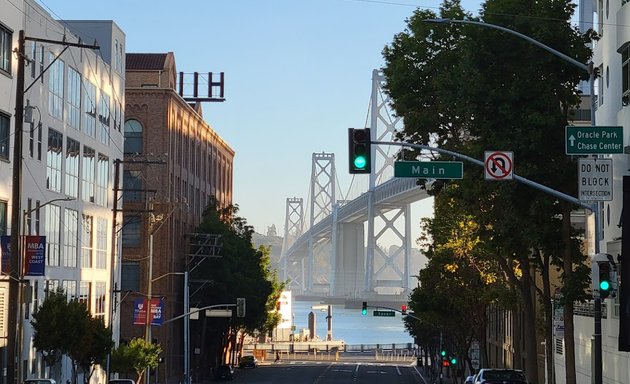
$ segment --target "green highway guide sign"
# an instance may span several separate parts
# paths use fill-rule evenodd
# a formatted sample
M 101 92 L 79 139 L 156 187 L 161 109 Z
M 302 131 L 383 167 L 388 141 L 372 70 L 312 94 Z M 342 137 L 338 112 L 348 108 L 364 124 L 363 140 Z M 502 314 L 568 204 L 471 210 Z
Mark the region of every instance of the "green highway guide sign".
M 373 316 L 388 317 L 393 317 L 395 316 L 395 312 L 393 311 L 375 310 L 373 312 Z
M 565 141 L 566 155 L 573 155 L 620 154 L 624 153 L 623 142 L 623 126 L 567 126 L 566 129 Z
M 396 161 L 394 164 L 394 177 L 401 177 L 427 178 L 438 179 L 463 179 L 463 163 L 454 161 L 451 162 L 447 161 Z

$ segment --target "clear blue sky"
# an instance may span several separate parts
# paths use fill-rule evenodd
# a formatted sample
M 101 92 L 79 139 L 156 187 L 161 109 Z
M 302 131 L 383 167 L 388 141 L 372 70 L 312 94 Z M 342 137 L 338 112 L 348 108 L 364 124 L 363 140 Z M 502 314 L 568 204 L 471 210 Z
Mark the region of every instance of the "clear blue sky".
M 226 102 L 203 105 L 205 119 L 236 151 L 234 166 L 234 203 L 239 205 L 240 213 L 258 232 L 265 233 L 268 226 L 275 224 L 279 234 L 283 235 L 286 197 L 301 197 L 308 200 L 312 152 L 334 152 L 341 194 L 346 194 L 352 180 L 347 172 L 347 127 L 365 127 L 371 90 L 371 71 L 383 65 L 381 50 L 406 26 L 405 21 L 417 7 L 439 11 L 440 0 L 181 0 L 177 1 L 155 0 L 37 0 L 57 19 L 113 20 L 126 34 L 127 52 L 138 53 L 174 52 L 178 71 L 191 72 L 226 72 Z M 479 1 L 463 0 L 464 9 L 478 14 Z

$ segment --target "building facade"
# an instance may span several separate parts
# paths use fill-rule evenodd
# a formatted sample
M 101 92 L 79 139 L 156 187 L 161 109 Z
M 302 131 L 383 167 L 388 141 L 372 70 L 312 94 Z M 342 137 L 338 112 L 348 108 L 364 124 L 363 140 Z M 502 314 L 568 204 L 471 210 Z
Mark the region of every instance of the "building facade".
M 135 337 L 150 338 L 161 345 L 163 362 L 152 375 L 157 375 L 157 381 L 163 383 L 183 382 L 184 337 L 183 320 L 168 321 L 184 313 L 184 272 L 188 267 L 186 263 L 187 234 L 192 233 L 200 222 L 204 210 L 213 197 L 221 207 L 232 205 L 233 164 L 234 150 L 204 121 L 200 103 L 189 103 L 176 91 L 178 79 L 173 52 L 165 53 L 129 53 L 126 59 L 126 100 L 124 132 L 125 137 L 123 183 L 121 193 L 124 202 L 122 232 L 123 258 L 122 290 L 126 293 L 122 302 L 121 339 L 127 341 Z M 161 304 L 161 324 L 147 327 L 146 320 L 138 322 L 138 310 L 149 296 Z M 195 303 L 194 292 L 190 292 L 191 306 Z
M 627 151 L 630 134 L 630 110 L 627 105 L 630 94 L 630 31 L 625 27 L 630 21 L 630 5 L 628 1 L 583 0 L 579 2 L 580 22 L 582 30 L 592 29 L 597 33 L 599 38 L 593 41 L 593 67 L 597 69 L 598 75 L 595 81 L 595 120 L 597 126 L 622 126 L 624 131 L 623 142 Z M 591 218 L 589 227 L 594 229 L 589 240 L 588 255 L 592 256 L 595 252 L 594 245 L 594 231 L 599 232 L 600 252 L 612 255 L 615 262 L 620 262 L 621 258 L 623 191 L 623 177 L 630 175 L 629 154 L 607 155 L 613 161 L 612 200 L 600 203 L 600 224 L 597 230 Z M 602 300 L 602 379 L 604 383 L 630 383 L 630 353 L 619 351 L 619 338 L 620 314 L 619 297 Z M 593 375 L 593 346 L 592 337 L 594 333 L 593 300 L 576 306 L 574 319 L 575 327 L 575 346 L 577 383 L 589 384 Z M 566 383 L 565 370 L 564 339 L 559 337 L 555 341 L 556 383 Z
M 113 163 L 123 157 L 124 56 L 125 34 L 113 21 L 57 21 L 33 0 L 0 3 L 0 42 L 4 53 L 0 54 L 2 90 L 0 94 L 0 130 L 6 130 L 7 118 L 13 134 L 15 129 L 14 112 L 18 84 L 16 80 L 17 61 L 12 51 L 7 61 L 6 53 L 18 47 L 18 32 L 24 30 L 26 59 L 24 92 L 25 116 L 23 129 L 21 201 L 20 212 L 2 211 L 3 235 L 10 233 L 7 228 L 8 217 L 19 216 L 21 235 L 45 236 L 45 270 L 43 276 L 25 276 L 26 294 L 23 299 L 21 323 L 23 328 L 20 345 L 22 353 L 18 366 L 22 378 L 52 377 L 61 382 L 72 379 L 72 366 L 65 357 L 59 366 L 49 368 L 33 345 L 32 315 L 50 292 L 62 289 L 69 299 L 76 299 L 85 304 L 91 315 L 102 319 L 107 326 L 111 326 L 116 340 L 118 332 L 116 310 L 112 305 L 112 295 L 118 279 L 120 254 L 112 212 L 114 178 Z M 0 189 L 0 206 L 11 200 L 11 182 L 5 182 Z M 4 156 L 0 169 L 4 180 L 13 180 L 4 173 L 13 168 L 12 157 Z M 104 369 L 99 367 L 91 378 L 93 382 L 105 381 Z M 6 155 L 15 150 L 3 135 L 2 151 Z M 81 47 L 85 41 L 98 42 L 98 47 Z

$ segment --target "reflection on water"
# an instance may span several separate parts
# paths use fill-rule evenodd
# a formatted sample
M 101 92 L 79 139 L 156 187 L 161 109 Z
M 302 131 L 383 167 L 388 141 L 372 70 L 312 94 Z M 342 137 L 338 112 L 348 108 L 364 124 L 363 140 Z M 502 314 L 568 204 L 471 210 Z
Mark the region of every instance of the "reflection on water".
M 390 344 L 413 343 L 413 338 L 405 331 L 401 315 L 397 312 L 395 317 L 373 317 L 371 308 L 367 316 L 361 316 L 361 309 L 346 309 L 341 305 L 332 305 L 332 334 L 334 340 L 344 340 L 346 344 Z M 312 311 L 316 316 L 316 334 L 320 339 L 325 340 L 327 332 L 327 311 L 323 311 L 311 309 L 312 305 L 321 305 L 317 302 L 293 301 L 294 324 L 297 331 L 304 328 L 308 330 L 308 314 Z

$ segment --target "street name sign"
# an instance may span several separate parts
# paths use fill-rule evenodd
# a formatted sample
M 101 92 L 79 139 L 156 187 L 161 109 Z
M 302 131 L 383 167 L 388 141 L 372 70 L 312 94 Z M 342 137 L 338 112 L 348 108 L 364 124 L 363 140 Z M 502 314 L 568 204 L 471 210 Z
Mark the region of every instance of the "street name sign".
M 578 181 L 578 199 L 582 201 L 613 201 L 613 168 L 612 159 L 581 159 L 578 160 L 579 174 Z
M 206 318 L 207 317 L 232 317 L 232 310 L 230 309 L 209 309 L 205 311 Z
M 623 154 L 624 150 L 623 145 L 623 126 L 566 126 L 565 145 L 567 155 L 584 155 L 607 154 Z
M 394 177 L 408 177 L 434 179 L 463 179 L 463 163 L 454 161 L 453 162 L 445 161 L 396 161 L 394 164 Z
M 388 317 L 393 317 L 395 316 L 395 312 L 393 311 L 375 310 L 373 312 L 373 316 Z

